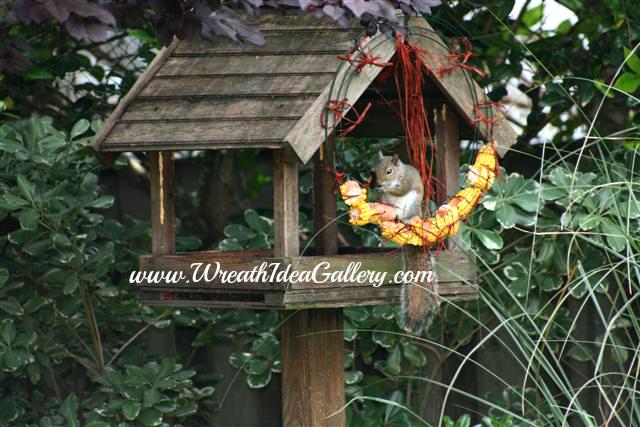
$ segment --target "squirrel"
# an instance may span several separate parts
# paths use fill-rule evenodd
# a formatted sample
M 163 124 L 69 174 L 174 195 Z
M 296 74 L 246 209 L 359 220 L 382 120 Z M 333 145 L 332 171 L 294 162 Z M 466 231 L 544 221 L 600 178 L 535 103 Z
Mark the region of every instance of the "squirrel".
M 412 166 L 402 162 L 396 153 L 392 156 L 385 156 L 378 151 L 378 163 L 374 169 L 377 187 L 382 192 L 380 202 L 393 206 L 397 221 L 408 222 L 414 216 L 422 217 L 424 192 L 424 186 L 419 171 Z M 406 331 L 415 335 L 422 335 L 430 325 L 434 318 L 438 308 L 437 287 L 434 276 L 432 276 L 433 282 L 417 283 L 402 283 L 401 290 L 401 310 L 403 314 L 401 321 Z M 403 247 L 402 254 L 406 264 L 408 250 Z M 430 266 L 435 265 L 430 260 Z
M 385 204 L 391 205 L 395 208 L 396 218 L 403 222 L 407 222 L 414 216 L 422 217 L 422 207 L 424 195 L 424 187 L 420 174 L 417 169 L 410 165 L 403 163 L 395 153 L 393 156 L 384 156 L 379 150 L 378 155 L 379 162 L 374 169 L 376 177 L 376 183 L 382 194 L 380 201 Z

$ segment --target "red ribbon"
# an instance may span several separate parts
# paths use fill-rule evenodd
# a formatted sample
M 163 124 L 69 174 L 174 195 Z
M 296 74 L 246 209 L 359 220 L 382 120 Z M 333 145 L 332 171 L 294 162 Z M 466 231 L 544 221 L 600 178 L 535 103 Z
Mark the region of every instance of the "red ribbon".
M 365 116 L 371 107 L 372 103 L 370 101 L 361 112 L 359 112 L 346 99 L 339 100 L 331 100 L 325 109 L 333 113 L 336 123 L 342 121 L 348 123 L 349 127 L 341 131 L 340 136 L 343 137 L 350 133 L 364 120 Z M 357 118 L 353 119 L 346 117 L 346 113 L 351 110 L 352 110 Z M 322 127 L 325 127 L 324 118 L 324 114 L 322 114 L 320 122 Z
M 471 57 L 476 55 L 472 53 L 472 49 L 471 44 L 467 38 L 463 37 L 452 38 L 449 47 L 450 52 L 447 57 L 453 60 L 453 65 L 446 67 L 440 67 L 439 72 L 441 77 L 452 72 L 456 68 L 462 68 L 475 73 L 482 77 L 486 76 L 485 72 L 467 63 Z M 458 46 L 464 47 L 464 51 L 459 50 Z
M 474 114 L 475 118 L 472 120 L 472 124 L 482 123 L 491 129 L 502 121 L 506 113 L 504 110 L 504 106 L 495 102 L 484 100 L 479 102 L 475 105 L 474 110 Z M 492 118 L 488 117 L 483 111 L 483 107 L 487 107 L 492 110 L 494 107 L 502 113 L 492 114 Z
M 372 55 L 371 49 L 367 46 L 360 46 L 353 48 L 347 53 L 343 55 L 338 55 L 337 59 L 345 61 L 355 68 L 356 73 L 360 73 L 365 66 L 368 65 L 376 66 L 382 68 L 392 64 L 391 63 L 379 62 L 382 56 L 378 55 Z M 352 55 L 359 54 L 356 58 Z

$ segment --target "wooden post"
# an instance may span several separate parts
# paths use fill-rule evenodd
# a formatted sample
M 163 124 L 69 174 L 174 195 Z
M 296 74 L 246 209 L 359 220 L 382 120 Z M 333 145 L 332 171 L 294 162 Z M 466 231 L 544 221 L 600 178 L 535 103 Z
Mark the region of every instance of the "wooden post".
M 436 195 L 438 204 L 444 203 L 454 194 L 459 190 L 460 149 L 459 125 L 457 116 L 453 108 L 445 103 L 442 107 L 434 111 L 435 123 L 436 147 L 436 176 L 438 180 Z M 457 249 L 459 245 L 459 240 L 458 236 L 453 236 L 450 240 L 449 249 Z
M 321 233 L 315 237 L 314 245 L 317 255 L 331 255 L 336 254 L 338 249 L 337 236 L 337 224 L 335 220 L 337 208 L 337 202 L 336 197 L 333 191 L 335 187 L 335 179 L 327 169 L 328 163 L 325 156 L 331 153 L 324 153 L 324 146 L 321 146 L 314 158 L 313 163 L 313 203 L 315 231 Z M 333 137 L 330 137 L 329 146 L 329 150 L 333 150 Z
M 283 426 L 345 426 L 344 410 L 334 415 L 344 404 L 344 384 L 342 311 L 338 309 L 312 309 L 283 313 L 284 319 L 281 329 Z M 298 256 L 298 251 L 298 184 L 297 161 L 289 157 L 289 153 L 282 150 L 274 153 L 274 203 L 276 231 L 276 256 Z M 331 188 L 328 184 L 334 185 L 330 178 L 320 174 L 324 169 L 323 162 L 319 160 L 314 163 L 314 200 L 323 206 L 317 206 L 316 226 L 321 228 L 336 216 L 331 214 Z M 331 238 L 323 235 L 317 240 L 322 251 L 336 251 L 338 246 L 331 242 Z M 331 233 L 331 226 L 324 230 Z M 335 197 L 333 204 L 335 210 Z
M 298 163 L 289 149 L 274 150 L 273 165 L 274 218 L 274 253 L 276 257 L 297 257 L 299 253 L 299 239 L 298 235 L 299 207 Z
M 436 176 L 438 181 L 436 196 L 438 204 L 446 202 L 459 188 L 459 167 L 460 163 L 459 134 L 458 120 L 455 112 L 450 105 L 445 104 L 434 111 L 436 144 Z M 437 425 L 444 398 L 444 390 L 440 387 L 426 382 L 420 386 L 420 394 L 421 400 L 418 413 L 430 424 Z M 430 361 L 423 375 L 434 381 L 447 383 L 443 371 L 446 365 L 445 352 L 439 347 L 433 347 L 428 354 Z M 447 246 L 452 252 L 459 250 L 459 236 L 454 236 L 448 239 Z
M 175 253 L 175 184 L 173 152 L 159 152 L 155 151 L 149 153 L 150 163 L 150 211 L 152 234 L 152 255 L 170 255 Z M 150 329 L 148 336 L 149 344 L 151 352 L 160 354 L 164 356 L 171 356 L 177 354 L 175 339 L 175 327 L 167 330 Z
M 175 253 L 175 198 L 174 175 L 174 165 L 172 152 L 151 152 L 150 155 L 151 218 L 152 232 L 152 251 L 153 255 L 169 255 Z

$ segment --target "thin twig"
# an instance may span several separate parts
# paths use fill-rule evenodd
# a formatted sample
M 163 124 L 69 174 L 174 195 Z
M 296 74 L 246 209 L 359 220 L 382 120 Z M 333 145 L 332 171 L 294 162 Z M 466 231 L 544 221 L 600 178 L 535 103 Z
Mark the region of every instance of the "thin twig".
M 84 307 L 85 313 L 91 334 L 92 340 L 94 344 L 96 355 L 96 361 L 100 372 L 104 374 L 105 370 L 105 365 L 104 361 L 103 348 L 101 343 L 101 339 L 94 310 L 92 304 L 90 295 L 86 285 L 82 284 L 81 283 L 80 288 L 81 299 Z
M 136 339 L 148 329 L 152 326 L 151 322 L 143 327 L 139 330 L 127 340 L 113 356 L 106 365 L 111 366 L 124 350 Z M 160 320 L 170 314 L 172 310 L 167 310 L 151 321 L 154 322 Z
M 56 395 L 57 399 L 61 401 L 62 399 L 60 389 L 56 379 L 53 372 L 52 367 L 48 368 L 49 377 L 53 387 L 55 395 Z

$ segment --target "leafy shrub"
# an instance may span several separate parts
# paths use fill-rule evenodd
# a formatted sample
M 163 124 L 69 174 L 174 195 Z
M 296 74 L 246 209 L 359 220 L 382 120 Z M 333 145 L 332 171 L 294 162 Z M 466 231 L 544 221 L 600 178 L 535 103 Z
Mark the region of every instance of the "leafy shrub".
M 0 314 L 0 393 L 4 396 L 0 405 L 0 421 L 19 425 L 74 425 L 106 426 L 121 422 L 125 425 L 162 425 L 174 424 L 193 416 L 214 391 L 210 386 L 200 389 L 193 385 L 194 371 L 186 369 L 174 360 L 151 361 L 155 356 L 145 352 L 139 336 L 149 328 L 167 326 L 171 312 L 160 313 L 140 305 L 133 289 L 126 281 L 127 273 L 134 268 L 137 256 L 149 242 L 149 224 L 134 221 L 127 227 L 116 221 L 104 218 L 100 212 L 112 205 L 114 198 L 102 195 L 98 183 L 99 164 L 89 147 L 87 133 L 100 125 L 80 120 L 68 135 L 53 128 L 50 118 L 40 118 L 0 126 Z

